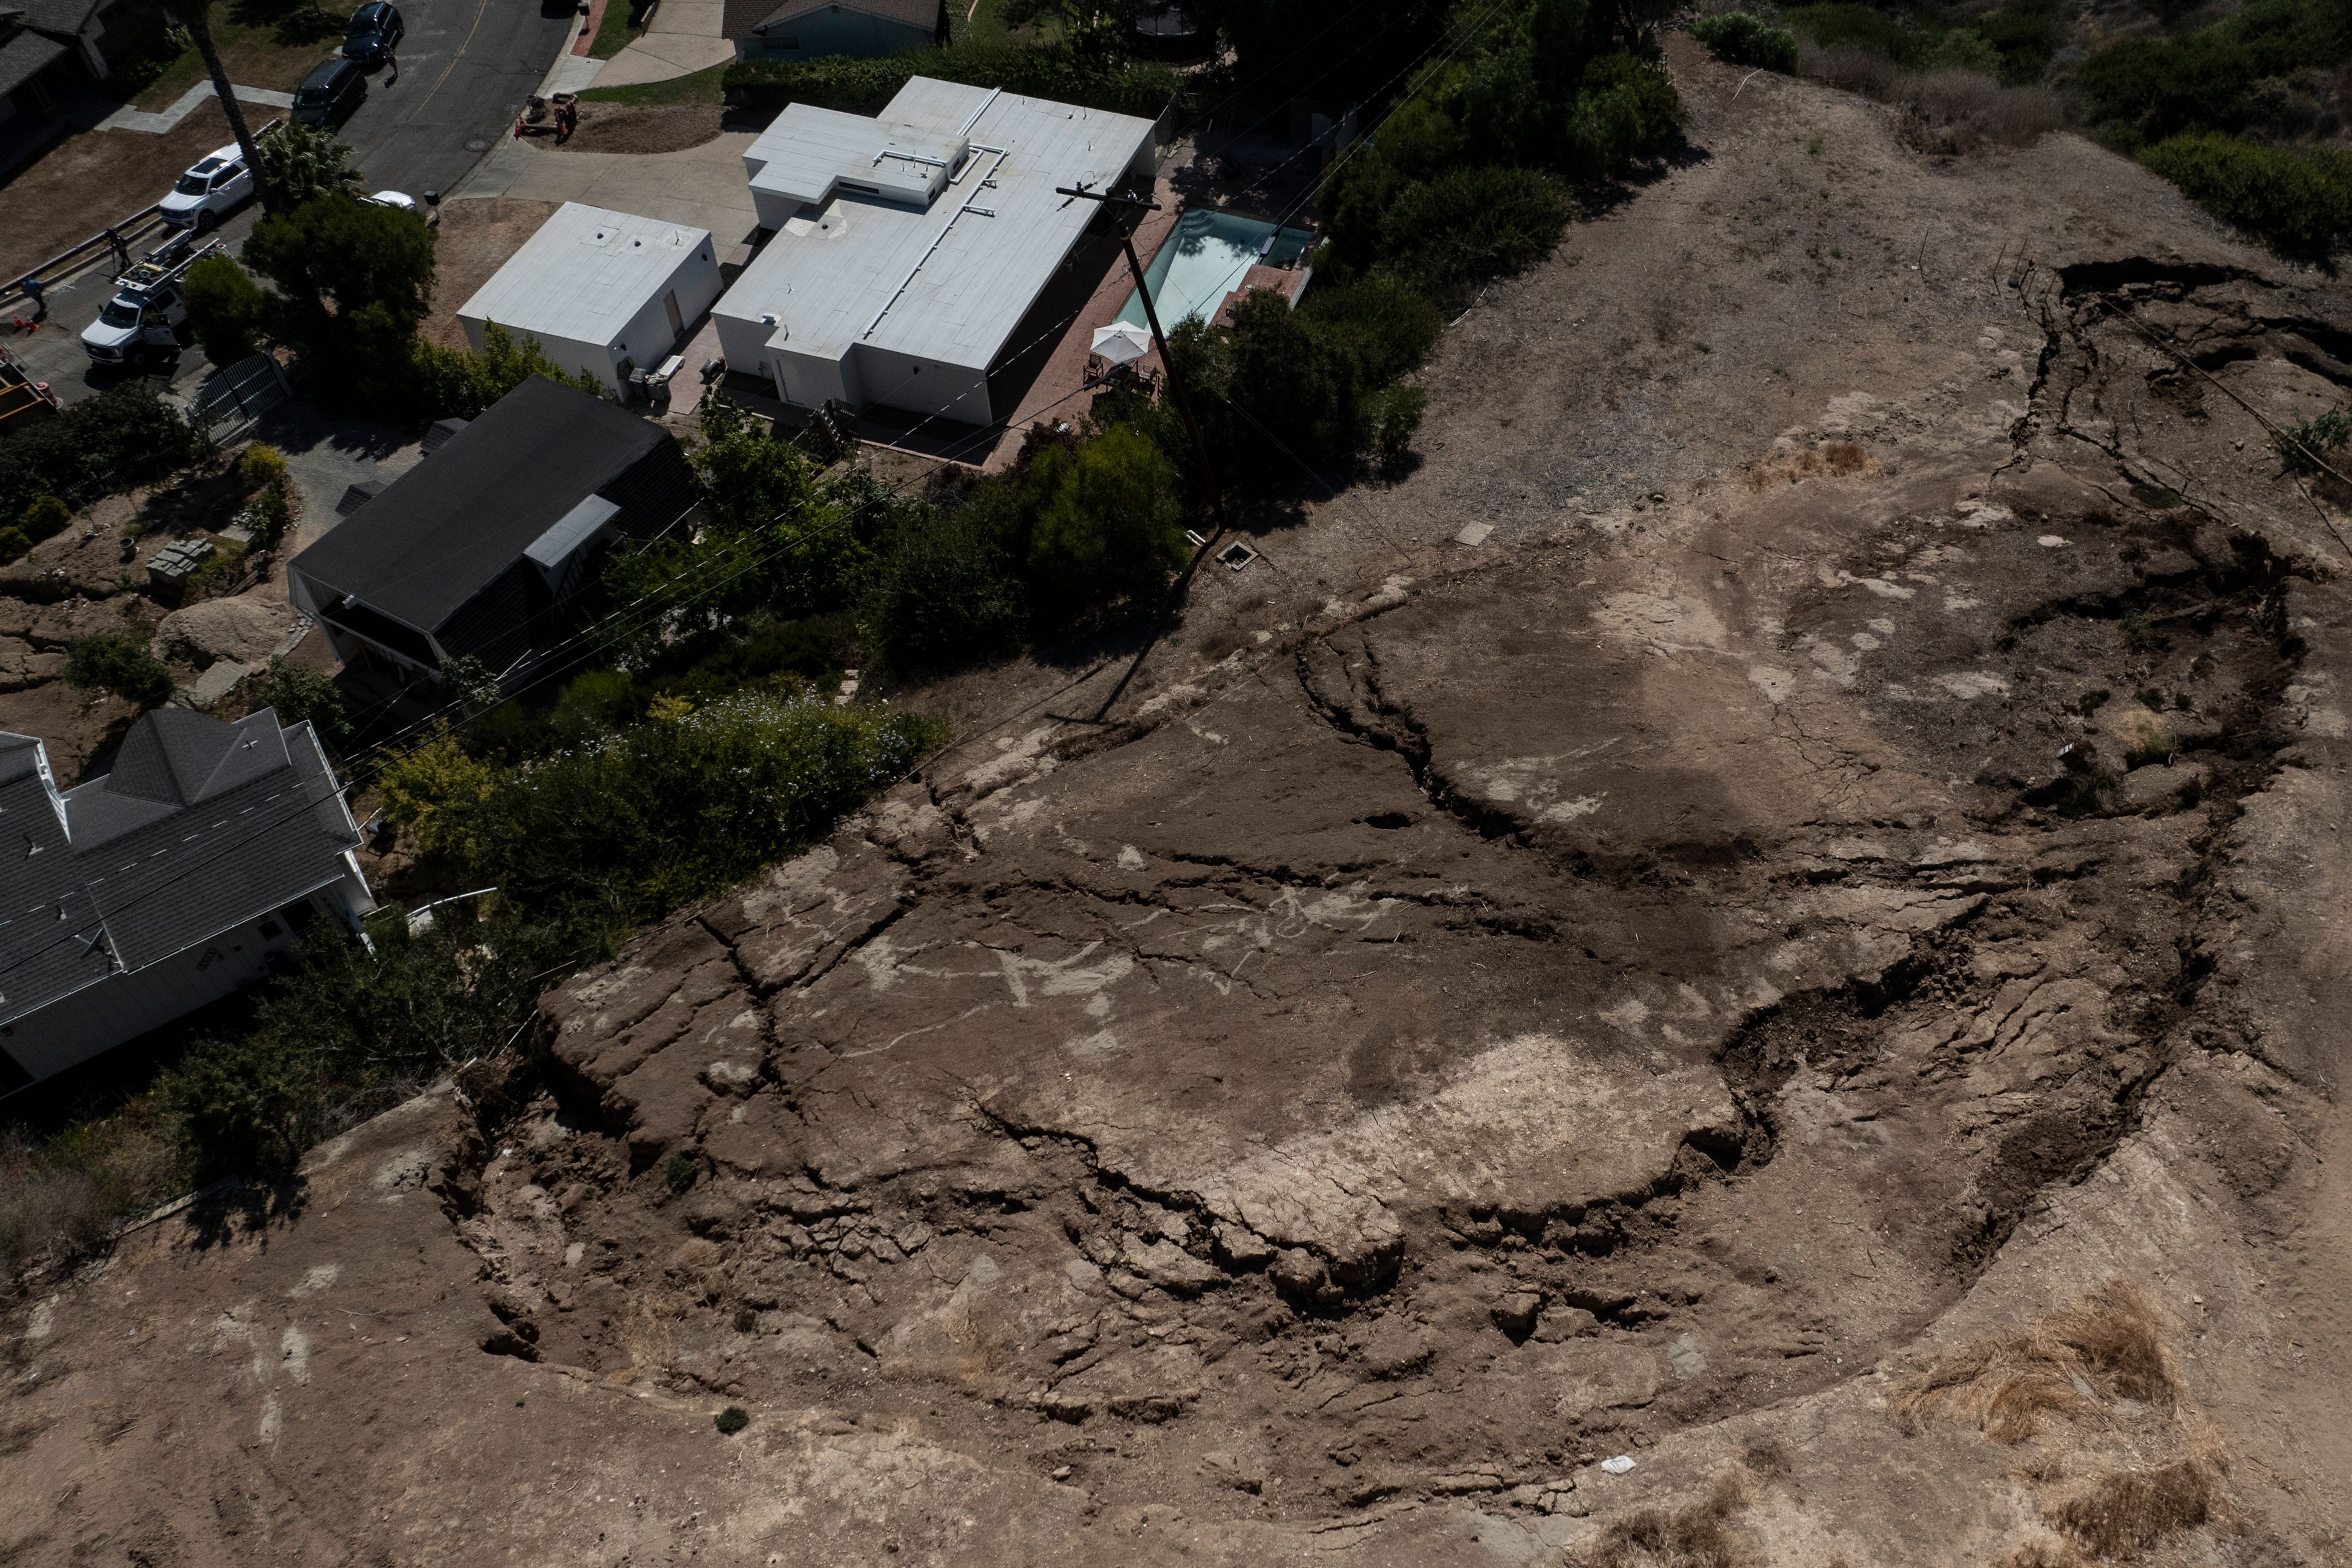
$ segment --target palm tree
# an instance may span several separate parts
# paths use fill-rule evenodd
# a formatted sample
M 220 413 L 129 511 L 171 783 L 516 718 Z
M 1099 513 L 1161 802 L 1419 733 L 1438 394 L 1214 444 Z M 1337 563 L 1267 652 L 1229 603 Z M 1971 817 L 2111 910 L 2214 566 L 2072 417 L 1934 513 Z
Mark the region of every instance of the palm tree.
M 167 8 L 187 29 L 205 63 L 219 101 L 245 160 L 246 166 L 255 172 L 257 187 L 265 211 L 270 208 L 269 193 L 259 182 L 259 163 L 256 142 L 244 117 L 209 29 L 208 17 L 210 0 L 166 0 Z

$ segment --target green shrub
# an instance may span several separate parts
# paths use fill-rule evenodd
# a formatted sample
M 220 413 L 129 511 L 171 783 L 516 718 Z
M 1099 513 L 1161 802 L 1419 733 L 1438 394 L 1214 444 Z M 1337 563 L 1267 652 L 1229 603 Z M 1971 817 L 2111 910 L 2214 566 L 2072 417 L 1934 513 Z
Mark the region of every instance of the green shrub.
M 1405 190 L 1386 214 L 1381 226 L 1382 260 L 1420 286 L 1441 296 L 1542 259 L 1557 242 L 1567 219 L 1567 205 L 1553 183 L 1537 171 L 1523 168 L 1474 167 L 1456 169 Z
M 1155 600 L 1186 558 L 1174 468 L 1151 442 L 1134 430 L 1116 426 L 1073 447 L 1053 446 L 1038 455 L 1023 485 L 1032 512 L 1027 565 L 1034 596 L 1051 613 L 1069 616 L 1123 598 Z
M 1396 385 L 1380 395 L 1374 447 L 1377 462 L 1384 468 L 1393 468 L 1405 458 L 1425 413 L 1428 400 L 1425 389 L 1412 385 Z
M 152 656 L 144 641 L 123 633 L 101 632 L 70 641 L 64 678 L 78 689 L 105 691 L 147 709 L 157 706 L 171 699 L 174 686 L 168 669 Z
M 224 253 L 206 257 L 191 267 L 184 279 L 184 296 L 190 328 L 206 358 L 216 366 L 233 365 L 258 351 L 267 340 L 267 298 L 238 261 Z
M 598 396 L 607 395 L 604 384 L 588 372 L 568 370 L 551 360 L 537 339 L 527 335 L 519 340 L 499 322 L 486 322 L 482 351 L 478 354 L 418 341 L 414 346 L 415 401 L 417 419 L 475 418 L 534 374 Z
M 30 542 L 37 542 L 50 538 L 63 531 L 70 522 L 72 511 L 65 501 L 54 495 L 42 495 L 25 509 L 18 521 L 18 528 Z
M 875 788 L 898 778 L 938 732 L 927 721 L 885 709 L 834 706 L 823 697 L 746 692 L 709 705 L 676 722 L 645 722 L 575 752 L 502 773 L 443 766 L 455 778 L 436 794 L 429 821 L 440 843 L 463 851 L 475 872 L 528 909 L 554 910 L 578 905 L 603 918 L 635 919 L 721 889 L 811 840 Z M 387 815 L 393 810 L 391 774 L 386 774 Z M 466 798 L 487 777 L 487 793 Z
M 2352 412 L 2339 406 L 2273 436 L 2273 447 L 2288 470 L 2308 476 L 2324 472 L 2323 465 L 2336 467 L 2335 455 L 2352 441 Z
M 0 564 L 12 563 L 26 554 L 32 547 L 33 542 L 21 529 L 15 527 L 0 527 Z
M 2129 149 L 2195 132 L 2240 132 L 2256 128 L 2272 116 L 2277 100 L 2266 87 L 2307 68 L 2330 68 L 2352 59 L 2352 12 L 2336 0 L 2255 0 L 2220 23 L 2177 38 L 2144 36 L 2123 38 L 2098 50 L 2074 72 L 2091 124 L 2110 141 Z M 2266 128 L 2282 135 L 2298 130 L 2294 125 L 2273 124 Z
M 1007 656 L 1018 647 L 1029 619 L 1029 605 L 1010 544 L 1015 528 L 994 501 L 1006 489 L 951 512 L 928 509 L 921 517 L 898 530 L 867 582 L 858 611 L 860 637 L 888 668 L 911 676 L 924 676 Z
M 701 1174 L 701 1164 L 692 1156 L 683 1152 L 670 1154 L 665 1165 L 665 1181 L 672 1192 L 682 1194 L 693 1186 Z
M 163 401 L 150 380 L 138 377 L 69 406 L 56 416 L 27 424 L 26 430 L 0 437 L 0 519 L 16 518 L 40 496 L 77 495 L 82 505 L 94 499 L 96 486 L 125 489 L 158 468 L 175 468 L 194 460 L 205 445 L 175 407 Z
M 832 57 L 805 61 L 746 60 L 729 66 L 721 80 L 729 101 L 753 114 L 774 114 L 794 101 L 863 115 L 877 115 L 915 74 L 1150 119 L 1182 96 L 1183 79 L 1167 66 L 1139 61 L 1115 61 L 1084 54 L 1066 43 L 1025 47 L 1008 43 L 966 43 L 883 58 L 863 59 Z
M 310 721 L 323 744 L 337 752 L 350 740 L 352 726 L 340 689 L 324 673 L 281 658 L 272 658 L 260 691 L 260 704 L 274 710 L 282 727 Z
M 1783 8 L 1779 14 L 1782 22 L 1822 49 L 1860 49 L 1906 66 L 1916 66 L 1936 41 L 1922 31 L 1873 6 L 1847 0 Z
M 1797 38 L 1790 30 L 1774 27 L 1745 11 L 1727 11 L 1700 20 L 1691 26 L 1692 35 L 1717 58 L 1731 63 L 1763 68 L 1786 73 L 1795 71 L 1798 55 Z
M 1921 71 L 1962 70 L 1997 79 L 2004 73 L 2004 58 L 1981 33 L 1970 28 L 1956 28 L 1943 35 L 1918 60 Z
M 158 1096 L 174 1118 L 198 1179 L 286 1169 L 324 1131 L 327 1119 L 317 1052 L 288 1033 L 262 1027 L 236 1038 L 200 1042 L 158 1080 Z
M 2330 149 L 2301 153 L 2252 143 L 2218 133 L 2175 136 L 2143 152 L 2139 161 L 2218 216 L 2258 237 L 2284 254 L 2323 258 L 2352 233 L 2352 156 Z
M 731 1436 L 746 1428 L 750 1423 L 750 1417 L 747 1412 L 739 1406 L 730 1405 L 714 1416 L 714 1423 L 717 1430 L 723 1435 Z
M 291 472 L 287 459 L 279 449 L 267 442 L 257 440 L 250 443 L 240 455 L 237 463 L 239 477 L 256 489 L 287 483 Z

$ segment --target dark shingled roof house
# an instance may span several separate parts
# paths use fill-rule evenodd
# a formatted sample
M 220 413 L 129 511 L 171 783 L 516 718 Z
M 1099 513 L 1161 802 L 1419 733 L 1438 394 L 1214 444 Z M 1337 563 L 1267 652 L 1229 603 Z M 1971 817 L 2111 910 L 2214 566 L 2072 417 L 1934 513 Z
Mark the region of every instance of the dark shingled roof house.
M 109 774 L 58 791 L 39 740 L 2 731 L 0 738 L 0 1093 L 49 1076 L 265 976 L 284 961 L 298 933 L 323 915 L 353 928 L 374 901 L 352 852 L 361 841 L 334 774 L 309 722 L 282 728 L 269 708 L 231 723 L 178 708 L 147 712 L 130 730 Z
M 616 535 L 647 539 L 678 521 L 693 505 L 692 478 L 682 452 L 667 431 L 592 395 L 532 376 L 478 418 L 462 423 L 419 462 L 290 562 L 289 581 L 294 602 L 319 620 L 346 666 L 373 667 L 399 681 L 437 670 L 445 659 L 469 655 L 501 675 L 557 637 L 568 602 L 586 584 L 597 548 Z

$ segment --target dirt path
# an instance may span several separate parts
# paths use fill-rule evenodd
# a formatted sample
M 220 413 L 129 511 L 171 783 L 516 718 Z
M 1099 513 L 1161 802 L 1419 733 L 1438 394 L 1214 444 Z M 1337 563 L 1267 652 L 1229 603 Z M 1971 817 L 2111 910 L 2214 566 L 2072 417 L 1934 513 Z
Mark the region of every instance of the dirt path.
M 1678 56 L 1696 155 L 1470 312 L 1440 351 L 1424 466 L 1399 486 L 1349 492 L 1265 540 L 1265 567 L 1205 580 L 1189 620 L 1096 723 L 1121 668 L 1003 669 L 932 694 L 965 739 L 831 842 L 550 996 L 546 1076 L 428 1099 L 321 1152 L 274 1220 L 163 1226 L 21 1322 L 11 1395 L 23 1552 L 306 1560 L 1259 1563 L 1315 1553 L 1362 1563 L 2329 1563 L 2347 1511 L 2340 1239 L 2327 1213 L 2345 1037 L 2335 1008 L 2352 628 L 2336 545 L 2241 411 L 2129 324 L 2179 342 L 2253 405 L 2299 418 L 2352 384 L 2352 323 L 2338 297 L 2215 234 L 2134 167 L 2065 137 L 2003 161 L 1923 163 L 1869 105 Z

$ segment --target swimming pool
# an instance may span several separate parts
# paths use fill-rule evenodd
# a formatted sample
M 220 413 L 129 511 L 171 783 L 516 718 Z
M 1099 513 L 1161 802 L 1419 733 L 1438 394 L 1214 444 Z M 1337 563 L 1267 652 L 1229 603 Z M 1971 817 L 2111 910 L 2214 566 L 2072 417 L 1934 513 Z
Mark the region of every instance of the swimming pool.
M 1163 328 L 1172 332 L 1181 321 L 1197 316 L 1205 317 L 1229 291 L 1240 286 L 1252 264 L 1287 265 L 1304 253 L 1313 236 L 1303 228 L 1278 228 L 1273 223 L 1202 208 L 1184 212 L 1146 270 L 1145 277 Z M 1134 325 L 1147 325 L 1140 294 L 1132 289 L 1117 320 Z

